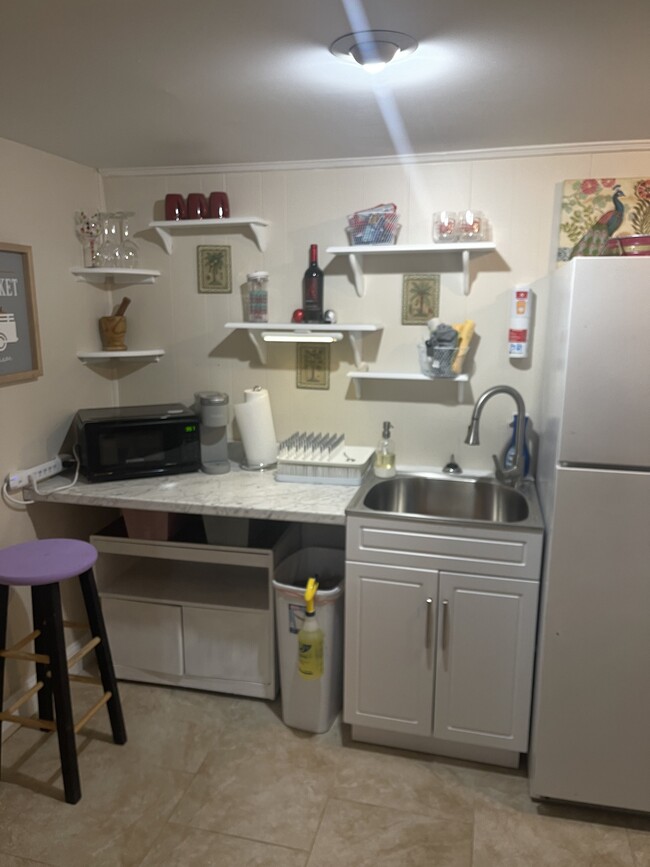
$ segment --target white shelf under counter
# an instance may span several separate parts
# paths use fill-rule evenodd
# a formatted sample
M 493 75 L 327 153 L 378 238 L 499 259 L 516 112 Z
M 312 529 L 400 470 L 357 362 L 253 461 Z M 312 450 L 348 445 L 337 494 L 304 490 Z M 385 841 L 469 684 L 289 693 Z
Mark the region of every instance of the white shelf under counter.
M 252 231 L 259 249 L 263 252 L 266 248 L 269 222 L 259 217 L 228 217 L 230 218 L 202 219 L 190 219 L 166 221 L 154 221 L 149 223 L 149 227 L 155 229 L 161 239 L 168 254 L 172 254 L 173 246 L 173 235 L 180 233 L 207 234 L 229 229 L 248 228 Z
M 70 271 L 78 280 L 98 284 L 112 283 L 133 285 L 147 283 L 154 283 L 156 278 L 160 276 L 160 271 L 147 269 L 129 268 L 73 267 Z
M 295 342 L 299 344 L 301 335 L 330 333 L 334 334 L 338 332 L 348 336 L 351 346 L 356 367 L 360 367 L 362 363 L 361 354 L 361 338 L 364 333 L 373 333 L 383 330 L 383 325 L 378 324 L 304 323 L 232 322 L 227 322 L 224 327 L 234 329 L 246 330 L 257 352 L 261 363 L 265 364 L 267 360 L 266 346 L 262 338 L 262 332 L 286 332 L 295 336 Z
M 469 379 L 468 374 L 460 374 L 454 377 L 430 377 L 418 372 L 370 371 L 359 370 L 348 372 L 347 376 L 353 381 L 357 398 L 361 397 L 361 384 L 364 380 L 405 381 L 438 383 L 445 382 L 453 382 L 457 384 L 458 390 L 458 398 L 461 403 L 464 395 L 464 385 Z
M 78 352 L 76 357 L 84 363 L 108 362 L 117 361 L 150 361 L 159 362 L 161 357 L 165 355 L 165 350 L 161 349 L 150 349 L 152 350 L 115 351 Z
M 467 242 L 416 244 L 406 244 L 396 245 L 390 244 L 368 245 L 336 246 L 327 247 L 326 252 L 334 256 L 343 255 L 348 257 L 353 276 L 356 291 L 360 298 L 365 295 L 365 278 L 363 262 L 365 256 L 393 256 L 413 254 L 454 254 L 458 256 L 460 261 L 459 272 L 463 272 L 463 290 L 465 295 L 469 295 L 470 287 L 469 263 L 471 255 L 495 251 L 496 243 L 485 241 L 483 242 Z

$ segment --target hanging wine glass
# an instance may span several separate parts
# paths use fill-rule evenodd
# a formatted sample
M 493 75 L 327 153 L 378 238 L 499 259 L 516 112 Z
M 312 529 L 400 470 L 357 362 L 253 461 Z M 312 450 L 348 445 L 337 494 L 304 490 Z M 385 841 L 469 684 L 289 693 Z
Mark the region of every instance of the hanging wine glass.
M 110 268 L 121 267 L 120 236 L 119 220 L 114 213 L 103 213 L 100 215 L 102 224 L 101 234 L 97 254 L 97 261 L 99 266 L 103 268 Z
M 114 216 L 119 220 L 120 232 L 119 258 L 120 262 L 119 267 L 137 268 L 139 252 L 137 245 L 132 239 L 129 224 L 129 219 L 135 212 L 117 212 Z

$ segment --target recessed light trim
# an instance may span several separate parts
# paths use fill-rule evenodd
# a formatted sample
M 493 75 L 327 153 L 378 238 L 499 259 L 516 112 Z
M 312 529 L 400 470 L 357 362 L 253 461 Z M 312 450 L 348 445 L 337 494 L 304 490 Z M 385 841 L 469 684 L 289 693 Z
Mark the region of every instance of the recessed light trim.
M 406 34 L 394 31 L 380 30 L 370 30 L 350 33 L 343 36 L 334 41 L 329 48 L 331 53 L 346 60 L 353 60 L 368 71 L 379 71 L 397 57 L 402 57 L 414 51 L 418 45 L 417 41 Z

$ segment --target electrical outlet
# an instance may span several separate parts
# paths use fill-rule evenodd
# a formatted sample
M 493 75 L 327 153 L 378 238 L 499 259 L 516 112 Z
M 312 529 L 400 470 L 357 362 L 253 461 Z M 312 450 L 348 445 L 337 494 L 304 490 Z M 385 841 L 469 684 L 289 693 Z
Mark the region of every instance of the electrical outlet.
M 62 464 L 61 459 L 57 456 L 56 458 L 25 470 L 18 470 L 10 472 L 8 479 L 8 487 L 10 491 L 18 491 L 28 486 L 32 480 L 39 482 L 44 480 L 61 472 L 62 468 Z

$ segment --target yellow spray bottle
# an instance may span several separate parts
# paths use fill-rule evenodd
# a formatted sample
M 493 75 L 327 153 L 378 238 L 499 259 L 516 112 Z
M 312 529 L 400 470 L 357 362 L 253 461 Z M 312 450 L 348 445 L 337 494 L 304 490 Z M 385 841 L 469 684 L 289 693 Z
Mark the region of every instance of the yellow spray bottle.
M 315 616 L 314 600 L 318 586 L 315 578 L 311 577 L 308 581 L 304 596 L 306 604 L 306 616 L 302 627 L 298 634 L 298 669 L 302 678 L 308 680 L 314 680 L 323 676 L 323 652 L 324 636 Z

